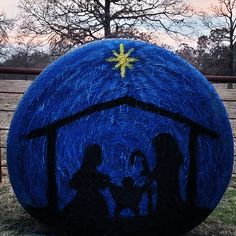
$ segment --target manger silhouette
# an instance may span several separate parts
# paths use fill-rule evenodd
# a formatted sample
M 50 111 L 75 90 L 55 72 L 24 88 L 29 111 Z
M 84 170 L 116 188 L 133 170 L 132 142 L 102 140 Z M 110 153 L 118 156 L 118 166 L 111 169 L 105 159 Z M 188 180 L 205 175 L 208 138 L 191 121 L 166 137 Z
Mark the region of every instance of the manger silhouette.
M 57 186 L 55 173 L 56 171 L 56 151 L 57 129 L 76 121 L 80 119 L 93 113 L 114 108 L 122 105 L 126 105 L 130 107 L 137 108 L 141 110 L 149 112 L 154 113 L 159 116 L 163 116 L 171 119 L 178 122 L 189 126 L 189 141 L 188 145 L 190 161 L 189 164 L 189 170 L 187 188 L 187 201 L 190 206 L 195 207 L 196 189 L 196 184 L 197 170 L 196 159 L 197 139 L 200 134 L 206 135 L 212 138 L 217 138 L 218 134 L 215 131 L 205 127 L 190 119 L 180 114 L 172 112 L 151 103 L 148 103 L 141 101 L 129 96 L 124 96 L 113 100 L 93 105 L 83 110 L 69 116 L 53 122 L 41 128 L 35 129 L 28 133 L 27 139 L 34 139 L 39 137 L 46 136 L 47 138 L 47 164 L 48 186 L 47 193 L 48 205 L 47 207 L 48 211 L 55 215 L 56 212 L 58 212 L 57 193 Z M 144 162 L 146 171 L 145 175 L 148 175 L 147 171 L 148 167 Z M 127 185 L 133 181 L 126 179 Z M 140 155 L 140 152 L 135 154 Z M 131 158 L 132 160 L 135 155 Z

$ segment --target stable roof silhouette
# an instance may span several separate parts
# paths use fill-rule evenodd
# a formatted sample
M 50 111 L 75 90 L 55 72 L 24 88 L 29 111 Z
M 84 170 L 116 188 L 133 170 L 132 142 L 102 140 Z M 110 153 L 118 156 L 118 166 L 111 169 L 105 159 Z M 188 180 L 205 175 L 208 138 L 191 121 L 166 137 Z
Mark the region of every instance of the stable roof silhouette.
M 183 123 L 195 129 L 197 132 L 204 133 L 214 138 L 218 137 L 217 136 L 217 132 L 208 128 L 207 128 L 200 124 L 180 114 L 169 111 L 154 104 L 141 101 L 129 96 L 123 96 L 123 97 L 93 105 L 83 110 L 71 115 L 61 119 L 53 122 L 43 127 L 32 130 L 27 136 L 28 139 L 31 139 L 46 135 L 47 135 L 50 130 L 54 130 L 58 128 L 62 127 L 78 120 L 84 117 L 93 113 L 114 108 L 118 106 L 125 105 L 143 110 L 149 112 L 155 113 L 158 115 L 167 117 L 172 119 L 178 122 Z

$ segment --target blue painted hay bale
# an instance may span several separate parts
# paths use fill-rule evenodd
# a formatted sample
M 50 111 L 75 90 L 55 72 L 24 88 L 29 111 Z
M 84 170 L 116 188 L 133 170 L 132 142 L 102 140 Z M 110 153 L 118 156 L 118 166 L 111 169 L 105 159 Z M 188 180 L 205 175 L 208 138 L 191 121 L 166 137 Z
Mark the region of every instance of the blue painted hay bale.
M 81 233 L 103 235 L 125 234 L 144 235 L 180 234 L 190 230 L 206 218 L 217 205 L 225 191 L 231 176 L 233 161 L 233 140 L 229 121 L 224 107 L 213 87 L 198 71 L 181 58 L 162 48 L 142 42 L 126 40 L 103 40 L 80 47 L 55 61 L 36 79 L 26 93 L 19 105 L 13 119 L 8 140 L 8 165 L 11 182 L 17 197 L 22 206 L 35 217 L 48 224 L 76 234 Z

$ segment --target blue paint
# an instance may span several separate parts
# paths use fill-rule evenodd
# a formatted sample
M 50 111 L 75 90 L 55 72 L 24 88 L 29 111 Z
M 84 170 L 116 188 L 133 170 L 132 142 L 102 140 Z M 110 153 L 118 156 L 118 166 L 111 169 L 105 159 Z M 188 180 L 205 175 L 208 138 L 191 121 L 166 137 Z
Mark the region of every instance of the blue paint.
M 232 170 L 233 158 L 233 139 L 229 121 L 224 107 L 213 87 L 198 71 L 185 61 L 172 53 L 162 48 L 142 42 L 126 40 L 102 40 L 76 49 L 55 61 L 35 80 L 22 99 L 13 118 L 8 140 L 8 165 L 11 182 L 18 199 L 23 206 L 47 207 L 47 164 L 46 159 L 47 145 L 45 137 L 29 140 L 25 138 L 28 133 L 34 129 L 43 127 L 53 122 L 76 113 L 95 104 L 112 100 L 127 95 L 144 102 L 151 103 L 172 112 L 180 114 L 205 127 L 215 131 L 219 134 L 218 139 L 213 139 L 205 135 L 199 135 L 198 140 L 198 146 L 197 163 L 198 167 L 197 186 L 197 201 L 198 207 L 215 208 L 225 191 L 229 182 Z M 136 149 L 141 149 L 148 158 L 148 164 L 151 169 L 155 166 L 155 158 L 152 145 L 152 140 L 158 133 L 165 132 L 172 134 L 177 140 L 185 162 L 180 169 L 180 186 L 182 199 L 186 201 L 186 188 L 189 166 L 189 159 L 188 142 L 190 129 L 186 125 L 165 117 L 125 105 L 92 114 L 57 130 L 56 154 L 57 164 L 56 178 L 58 189 L 58 203 L 61 210 L 75 197 L 76 191 L 69 187 L 70 180 L 82 164 L 85 147 L 91 144 L 99 144 L 102 148 L 103 161 L 98 171 L 110 176 L 112 183 L 121 186 L 121 182 L 124 177 L 134 176 L 136 186 L 142 186 L 146 179 L 140 175 L 142 168 L 140 160 L 136 161 L 134 167 L 129 164 L 129 155 Z M 134 63 L 134 69 L 127 69 L 125 78 L 121 78 L 120 71 L 113 69 L 114 64 L 107 62 L 106 59 L 112 57 L 112 50 L 118 50 L 120 43 L 124 43 L 126 51 L 133 47 L 132 57 L 138 58 L 139 61 Z M 108 188 L 102 192 L 108 203 L 110 217 L 114 215 L 115 203 Z M 139 205 L 140 215 L 147 215 L 147 198 L 144 194 Z M 133 217 L 133 212 L 125 209 L 120 216 L 127 217 Z

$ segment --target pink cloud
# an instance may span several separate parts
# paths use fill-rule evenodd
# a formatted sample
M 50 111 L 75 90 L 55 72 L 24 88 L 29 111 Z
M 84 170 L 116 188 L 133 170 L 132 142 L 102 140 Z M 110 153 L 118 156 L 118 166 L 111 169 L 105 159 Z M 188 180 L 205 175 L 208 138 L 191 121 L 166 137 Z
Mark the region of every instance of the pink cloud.
M 215 0 L 196 0 L 198 1 L 194 0 L 189 0 L 189 3 L 195 7 L 200 8 L 204 9 L 202 10 L 206 10 L 208 9 L 213 5 L 217 4 L 217 1 Z

